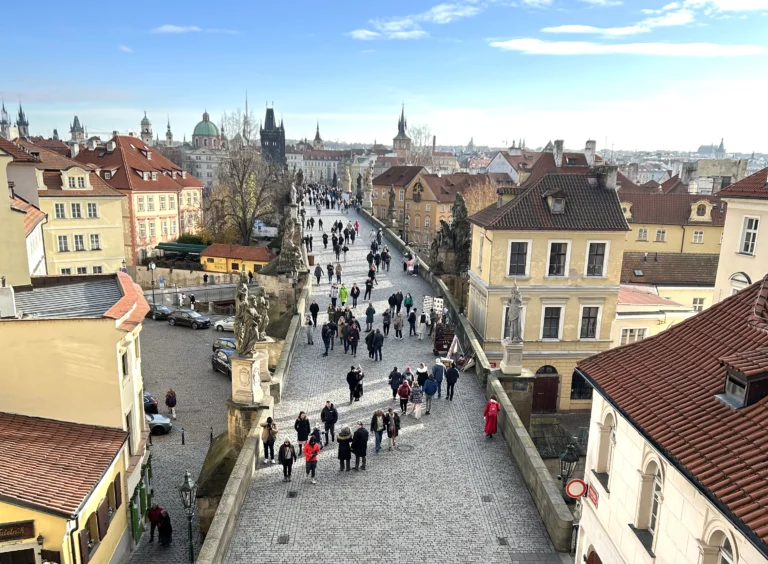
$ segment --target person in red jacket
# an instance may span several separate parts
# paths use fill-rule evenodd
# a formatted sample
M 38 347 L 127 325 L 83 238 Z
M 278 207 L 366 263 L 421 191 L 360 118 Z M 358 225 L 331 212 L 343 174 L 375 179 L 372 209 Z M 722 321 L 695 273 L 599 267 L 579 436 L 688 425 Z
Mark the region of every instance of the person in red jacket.
M 153 542 L 155 530 L 159 525 L 162 519 L 163 508 L 157 504 L 152 504 L 148 512 L 148 517 L 150 524 L 150 537 L 149 542 Z
M 311 483 L 316 484 L 315 474 L 316 472 L 318 457 L 321 449 L 314 436 L 311 436 L 309 442 L 304 445 L 304 452 L 306 463 L 306 470 L 307 476 L 311 476 Z
M 497 395 L 492 395 L 488 402 L 486 404 L 484 410 L 484 418 L 485 422 L 484 433 L 491 439 L 497 431 L 497 417 L 500 409 L 500 405 L 496 396 Z

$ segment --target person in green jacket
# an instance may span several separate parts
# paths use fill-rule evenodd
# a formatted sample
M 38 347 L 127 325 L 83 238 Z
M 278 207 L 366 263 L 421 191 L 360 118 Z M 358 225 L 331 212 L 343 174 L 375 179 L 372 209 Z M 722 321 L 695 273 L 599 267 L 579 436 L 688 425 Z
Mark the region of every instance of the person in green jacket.
M 342 307 L 344 307 L 349 295 L 349 292 L 345 285 L 344 286 L 343 282 L 339 290 L 339 294 L 338 294 L 341 304 Z
M 410 310 L 413 306 L 413 298 L 410 293 L 407 293 L 404 299 L 403 303 L 406 309 L 406 315 L 407 317 L 410 312 Z

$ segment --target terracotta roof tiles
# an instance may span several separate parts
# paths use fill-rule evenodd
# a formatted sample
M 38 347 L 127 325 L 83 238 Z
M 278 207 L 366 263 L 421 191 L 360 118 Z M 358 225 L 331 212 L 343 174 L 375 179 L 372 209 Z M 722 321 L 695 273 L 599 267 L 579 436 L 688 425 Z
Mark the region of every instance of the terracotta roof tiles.
M 422 174 L 421 178 L 427 185 L 435 196 L 436 200 L 439 202 L 451 203 L 455 202 L 457 193 L 465 193 L 474 187 L 481 187 L 485 185 L 491 186 L 488 176 L 484 174 L 474 175 L 466 173 L 457 173 L 440 175 L 432 174 Z
M 722 197 L 735 198 L 768 199 L 768 167 L 761 170 L 719 191 L 718 195 Z
M 67 517 L 75 515 L 101 479 L 120 451 L 127 436 L 123 430 L 4 413 L 0 413 L 0 499 L 36 507 Z
M 383 185 L 388 186 L 392 185 L 401 187 L 406 186 L 421 172 L 424 170 L 422 166 L 392 166 L 381 174 L 374 178 L 372 182 L 375 185 Z
M 720 359 L 721 363 L 729 368 L 740 372 L 747 377 L 766 374 L 768 373 L 768 347 L 764 347 L 748 351 L 738 352 Z
M 276 255 L 270 252 L 266 247 L 246 246 L 223 244 L 213 244 L 204 249 L 200 254 L 201 256 L 220 257 L 257 262 L 267 263 L 274 259 Z
M 37 207 L 18 196 L 15 195 L 11 200 L 11 208 L 20 212 L 25 213 L 24 223 L 25 235 L 28 237 L 42 220 L 46 218 L 46 214 Z
M 735 362 L 744 367 L 748 359 L 763 362 L 768 341 L 768 279 L 767 275 L 763 280 L 653 337 L 592 356 L 578 363 L 578 369 L 638 430 L 741 530 L 764 555 L 768 555 L 768 403 L 768 396 L 742 409 L 734 409 L 714 397 L 724 391 L 726 371 L 721 361 Z
M 714 286 L 719 262 L 719 254 L 663 253 L 624 252 L 621 275 L 621 283 L 694 286 Z
M 659 194 L 626 192 L 622 190 L 619 195 L 621 202 L 627 202 L 631 204 L 630 210 L 632 217 L 627 221 L 638 224 L 651 224 L 703 226 L 713 226 L 720 227 L 724 226 L 727 209 L 727 205 L 717 196 L 713 196 L 693 194 Z M 691 214 L 691 205 L 700 201 L 706 201 L 713 204 L 709 218 L 712 221 L 689 221 Z
M 38 162 L 36 158 L 27 152 L 21 147 L 2 137 L 0 137 L 0 151 L 4 151 L 13 157 L 13 162 L 26 162 L 31 163 Z

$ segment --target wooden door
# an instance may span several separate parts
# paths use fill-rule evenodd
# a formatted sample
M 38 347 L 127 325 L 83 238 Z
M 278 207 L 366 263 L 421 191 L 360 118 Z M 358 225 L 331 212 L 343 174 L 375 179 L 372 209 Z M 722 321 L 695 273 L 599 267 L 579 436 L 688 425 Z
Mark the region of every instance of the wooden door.
M 587 559 L 587 564 L 602 564 L 602 562 L 596 552 L 591 552 Z
M 559 375 L 537 375 L 535 380 L 533 393 L 532 408 L 533 413 L 549 413 L 557 411 L 557 403 L 559 384 Z
M 35 564 L 35 553 L 34 549 L 27 549 L 9 552 L 0 553 L 0 564 Z

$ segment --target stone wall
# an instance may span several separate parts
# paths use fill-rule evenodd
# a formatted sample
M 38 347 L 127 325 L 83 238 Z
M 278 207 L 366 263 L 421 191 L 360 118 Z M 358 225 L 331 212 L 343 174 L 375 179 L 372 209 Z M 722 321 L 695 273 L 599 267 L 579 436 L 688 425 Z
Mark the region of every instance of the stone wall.
M 239 274 L 207 273 L 203 271 L 191 271 L 182 269 L 158 268 L 155 269 L 154 277 L 155 281 L 155 289 L 159 288 L 158 278 L 163 275 L 166 289 L 175 285 L 179 287 L 201 286 L 204 284 L 203 277 L 206 273 L 210 276 L 208 282 L 210 285 L 212 276 L 216 284 L 233 283 L 237 283 L 239 279 Z M 151 289 L 152 274 L 148 267 L 138 266 L 132 274 L 135 282 L 139 284 L 144 290 Z

